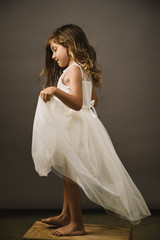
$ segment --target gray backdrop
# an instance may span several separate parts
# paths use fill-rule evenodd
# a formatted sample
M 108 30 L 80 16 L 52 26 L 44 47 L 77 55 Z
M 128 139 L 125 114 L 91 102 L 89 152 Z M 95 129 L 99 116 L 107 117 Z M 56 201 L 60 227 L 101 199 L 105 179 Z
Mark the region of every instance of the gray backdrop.
M 160 39 L 159 28 L 160 18 L 158 1 L 90 0 L 63 0 L 59 1 L 49 0 L 16 0 L 12 1 L 6 0 L 0 2 L 1 31 L 0 46 L 1 50 L 0 54 L 1 78 L 0 94 L 1 112 L 1 152 L 0 183 L 1 187 L 0 208 L 61 208 L 63 198 L 63 180 L 51 172 L 48 177 L 41 177 L 35 172 L 31 152 L 32 126 L 40 88 L 37 82 L 37 78 L 44 64 L 45 42 L 52 31 L 63 24 L 74 23 L 83 28 L 90 42 L 95 48 L 97 52 L 97 59 L 103 70 L 103 82 L 101 90 L 97 91 L 99 102 L 97 109 L 99 117 L 106 128 L 114 144 L 116 151 L 125 167 L 142 194 L 150 208 L 160 208 L 159 180 L 160 154 L 159 150 L 160 136 L 160 114 L 159 110 L 160 70 L 159 65 L 160 49 L 159 45 Z M 101 208 L 89 200 L 82 191 L 82 208 Z

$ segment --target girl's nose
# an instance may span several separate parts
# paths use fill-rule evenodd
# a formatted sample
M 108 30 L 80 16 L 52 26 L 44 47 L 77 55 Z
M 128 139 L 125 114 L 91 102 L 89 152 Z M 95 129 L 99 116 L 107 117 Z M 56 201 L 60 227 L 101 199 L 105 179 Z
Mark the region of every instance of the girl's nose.
M 52 59 L 55 59 L 55 54 L 53 52 L 52 57 Z

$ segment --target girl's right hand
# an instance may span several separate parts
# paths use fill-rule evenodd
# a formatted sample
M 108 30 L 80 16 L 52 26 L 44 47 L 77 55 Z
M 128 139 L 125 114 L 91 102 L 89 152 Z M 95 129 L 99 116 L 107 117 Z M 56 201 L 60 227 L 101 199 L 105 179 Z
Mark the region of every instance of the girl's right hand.
M 43 89 L 40 93 L 41 98 L 42 98 L 45 103 L 48 101 L 50 101 L 51 97 L 53 97 L 55 91 L 55 87 L 50 87 Z

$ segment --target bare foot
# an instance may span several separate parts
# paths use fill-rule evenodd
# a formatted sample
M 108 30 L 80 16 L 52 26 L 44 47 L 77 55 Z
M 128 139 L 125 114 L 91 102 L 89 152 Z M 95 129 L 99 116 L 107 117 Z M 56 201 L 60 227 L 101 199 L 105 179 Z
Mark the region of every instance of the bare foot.
M 52 232 L 54 234 L 52 235 L 61 236 L 69 236 L 84 235 L 86 234 L 85 230 L 84 225 L 79 225 L 70 223 L 70 224 L 67 225 L 59 228 L 57 229 Z
M 65 225 L 69 224 L 70 220 L 70 215 L 66 214 L 65 215 L 61 214 L 58 216 L 52 217 L 41 219 L 41 221 L 48 224 L 53 225 L 65 226 Z

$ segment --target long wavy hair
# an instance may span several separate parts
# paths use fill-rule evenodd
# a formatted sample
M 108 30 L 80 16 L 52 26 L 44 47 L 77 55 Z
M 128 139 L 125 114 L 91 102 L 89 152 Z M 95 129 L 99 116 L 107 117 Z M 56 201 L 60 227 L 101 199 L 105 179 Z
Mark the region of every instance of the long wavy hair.
M 46 74 L 47 78 L 45 83 L 43 87 L 43 89 L 50 86 L 56 86 L 59 78 L 62 73 L 64 69 L 59 67 L 57 63 L 53 58 L 52 60 L 52 51 L 50 47 L 50 44 L 52 40 L 57 44 L 59 44 L 67 48 L 67 50 L 69 57 L 73 57 L 76 62 L 80 63 L 80 64 L 86 74 L 91 74 L 92 79 L 93 87 L 100 87 L 101 83 L 101 71 L 96 61 L 96 53 L 93 47 L 90 45 L 84 32 L 79 26 L 72 24 L 68 24 L 56 29 L 53 33 L 51 33 L 46 43 L 46 49 L 45 64 L 39 76 L 38 81 L 41 77 Z

